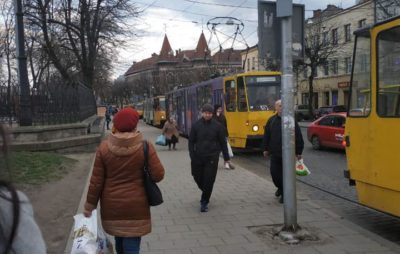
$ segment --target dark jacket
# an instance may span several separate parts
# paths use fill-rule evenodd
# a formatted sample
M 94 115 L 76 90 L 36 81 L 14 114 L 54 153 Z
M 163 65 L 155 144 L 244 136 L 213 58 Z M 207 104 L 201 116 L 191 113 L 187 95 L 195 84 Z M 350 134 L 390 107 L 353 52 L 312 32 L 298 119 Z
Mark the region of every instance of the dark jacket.
M 272 155 L 282 157 L 282 136 L 281 121 L 281 117 L 277 114 L 269 119 L 266 124 L 264 132 L 264 138 L 263 142 L 264 146 L 264 151 L 268 151 Z M 300 128 L 297 122 L 295 122 L 295 155 L 301 155 L 303 151 L 304 146 L 304 142 L 302 136 Z
M 198 156 L 202 157 L 207 156 L 218 156 L 222 149 L 223 156 L 225 161 L 229 161 L 229 156 L 228 152 L 226 139 L 224 130 L 222 125 L 214 119 L 212 119 L 209 121 L 205 121 L 204 118 L 201 118 L 192 126 L 189 137 L 189 150 L 190 156 L 193 161 Z
M 224 128 L 224 132 L 226 137 L 230 137 L 229 136 L 227 125 L 226 117 L 222 114 L 221 113 L 218 117 L 215 113 L 214 116 L 213 116 L 215 120 L 219 122 Z

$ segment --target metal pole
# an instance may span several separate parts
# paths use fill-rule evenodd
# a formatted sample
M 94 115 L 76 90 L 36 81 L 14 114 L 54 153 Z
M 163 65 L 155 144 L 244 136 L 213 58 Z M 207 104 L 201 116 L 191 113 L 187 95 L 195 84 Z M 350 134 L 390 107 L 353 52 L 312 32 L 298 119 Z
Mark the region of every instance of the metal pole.
M 24 36 L 23 15 L 22 4 L 22 0 L 14 0 L 14 7 L 16 18 L 16 48 L 18 67 L 18 80 L 20 89 L 19 104 L 19 122 L 20 126 L 32 126 L 32 116 L 31 107 L 30 92 L 28 76 L 27 65 L 27 58 L 25 54 Z
M 294 134 L 295 130 L 294 109 L 294 93 L 293 74 L 292 51 L 292 15 L 281 18 L 282 26 L 282 128 L 283 178 L 284 208 L 284 218 L 285 230 L 296 231 L 297 227 L 297 213 L 295 171 L 295 138 Z

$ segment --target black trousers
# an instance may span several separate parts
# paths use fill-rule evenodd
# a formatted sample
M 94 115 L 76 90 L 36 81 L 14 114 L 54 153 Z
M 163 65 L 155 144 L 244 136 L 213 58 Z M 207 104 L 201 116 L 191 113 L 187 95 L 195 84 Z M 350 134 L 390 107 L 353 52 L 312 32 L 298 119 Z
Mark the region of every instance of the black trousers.
M 198 187 L 202 192 L 201 198 L 201 202 L 205 203 L 209 203 L 217 173 L 218 167 L 219 154 L 214 156 L 210 156 L 200 157 L 193 158 L 191 162 L 191 167 L 192 175 Z
M 281 190 L 281 191 L 283 195 L 283 170 L 282 157 L 278 156 L 271 155 L 270 160 L 270 171 L 274 185 L 279 189 Z

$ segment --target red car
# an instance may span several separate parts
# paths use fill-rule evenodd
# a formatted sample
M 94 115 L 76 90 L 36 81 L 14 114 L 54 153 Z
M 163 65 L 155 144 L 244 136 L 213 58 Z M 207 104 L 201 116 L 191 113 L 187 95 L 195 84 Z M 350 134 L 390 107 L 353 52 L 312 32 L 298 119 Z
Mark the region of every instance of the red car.
M 328 147 L 342 149 L 346 149 L 342 144 L 344 134 L 344 130 L 346 118 L 346 113 L 344 112 L 332 113 L 324 116 L 311 123 L 307 130 L 308 140 L 311 142 L 313 149 L 317 150 L 323 147 Z

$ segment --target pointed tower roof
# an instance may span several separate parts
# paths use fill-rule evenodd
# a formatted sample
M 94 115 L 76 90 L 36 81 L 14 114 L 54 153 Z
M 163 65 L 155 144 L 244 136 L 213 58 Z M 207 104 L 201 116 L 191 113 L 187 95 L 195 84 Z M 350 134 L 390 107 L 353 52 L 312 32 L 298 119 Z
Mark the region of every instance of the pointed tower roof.
M 172 59 L 174 55 L 173 51 L 169 42 L 167 35 L 165 34 L 161 50 L 159 56 L 159 61 L 167 61 Z
M 209 50 L 206 39 L 205 38 L 203 31 L 202 31 L 196 48 L 196 52 L 195 57 L 198 58 L 204 58 L 205 56 L 209 56 Z

